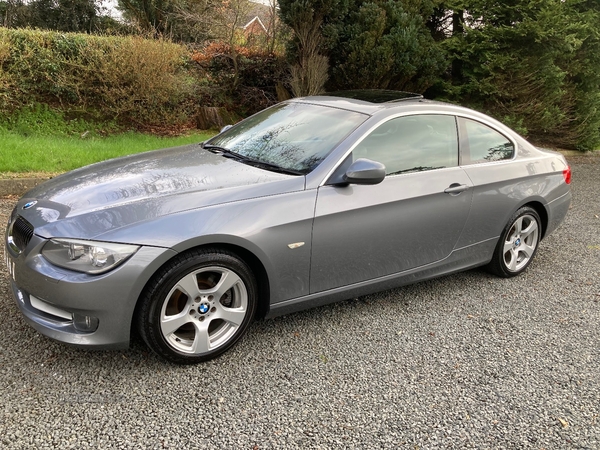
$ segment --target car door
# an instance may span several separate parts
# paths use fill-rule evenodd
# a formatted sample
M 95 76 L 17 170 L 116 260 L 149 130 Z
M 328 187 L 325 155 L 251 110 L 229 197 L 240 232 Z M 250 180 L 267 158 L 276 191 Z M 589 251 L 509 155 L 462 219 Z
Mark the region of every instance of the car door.
M 347 159 L 347 163 L 362 157 L 383 163 L 386 167 L 386 177 L 382 183 L 375 185 L 323 185 L 318 190 L 313 231 L 313 247 L 311 261 L 310 292 L 315 293 L 408 270 L 444 259 L 451 253 L 462 231 L 470 209 L 472 185 L 468 176 L 458 165 L 458 142 L 455 116 L 441 115 L 414 115 L 390 119 L 373 129 L 353 150 Z M 334 180 L 339 174 L 334 173 L 330 180 Z
M 478 244 L 498 237 L 523 198 L 531 196 L 537 191 L 530 189 L 535 170 L 529 171 L 514 162 L 514 158 L 516 147 L 514 142 L 498 130 L 478 121 L 459 116 L 458 121 L 461 140 L 461 165 L 473 183 L 473 195 L 471 212 L 465 227 L 470 231 L 461 236 L 457 245 L 463 247 Z

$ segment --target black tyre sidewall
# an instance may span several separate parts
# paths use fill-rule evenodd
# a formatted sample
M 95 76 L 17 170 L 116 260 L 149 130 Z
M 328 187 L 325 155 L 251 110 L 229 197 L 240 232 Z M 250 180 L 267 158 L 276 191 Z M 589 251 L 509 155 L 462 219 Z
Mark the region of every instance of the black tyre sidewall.
M 157 274 L 142 300 L 142 304 L 138 316 L 138 328 L 142 337 L 148 346 L 161 357 L 178 364 L 192 364 L 212 359 L 224 353 L 237 343 L 244 334 L 252 321 L 257 307 L 257 290 L 255 278 L 247 265 L 236 256 L 228 252 L 216 251 L 192 251 L 177 257 Z M 167 296 L 175 284 L 184 276 L 196 270 L 212 266 L 219 266 L 235 272 L 245 284 L 248 297 L 247 313 L 242 323 L 231 338 L 226 343 L 215 349 L 206 353 L 198 355 L 191 355 L 180 351 L 172 347 L 166 340 L 161 330 L 160 323 L 161 310 Z

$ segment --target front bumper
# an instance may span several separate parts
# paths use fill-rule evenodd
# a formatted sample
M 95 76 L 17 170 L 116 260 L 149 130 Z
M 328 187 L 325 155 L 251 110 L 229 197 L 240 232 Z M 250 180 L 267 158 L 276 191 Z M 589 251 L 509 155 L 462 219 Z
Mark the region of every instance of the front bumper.
M 176 254 L 173 250 L 154 247 L 142 247 L 128 260 L 113 270 L 101 275 L 89 275 L 59 268 L 50 264 L 41 254 L 41 250 L 47 240 L 34 235 L 24 251 L 19 256 L 7 249 L 6 260 L 11 280 L 13 295 L 18 306 L 28 323 L 40 333 L 55 340 L 72 345 L 98 349 L 125 348 L 129 345 L 132 319 L 137 301 L 146 283 L 159 267 Z

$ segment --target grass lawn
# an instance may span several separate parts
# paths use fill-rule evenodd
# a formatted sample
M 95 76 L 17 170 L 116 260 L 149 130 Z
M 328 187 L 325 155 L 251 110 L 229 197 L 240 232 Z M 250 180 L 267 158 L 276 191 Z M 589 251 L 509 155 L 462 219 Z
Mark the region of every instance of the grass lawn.
M 131 154 L 192 143 L 198 143 L 212 136 L 215 132 L 202 132 L 176 137 L 161 137 L 131 132 L 103 137 L 94 137 L 82 138 L 78 135 L 71 137 L 62 135 L 47 136 L 37 133 L 25 135 L 5 130 L 0 130 L 0 177 L 11 177 L 18 173 L 45 173 L 56 174 L 108 159 Z

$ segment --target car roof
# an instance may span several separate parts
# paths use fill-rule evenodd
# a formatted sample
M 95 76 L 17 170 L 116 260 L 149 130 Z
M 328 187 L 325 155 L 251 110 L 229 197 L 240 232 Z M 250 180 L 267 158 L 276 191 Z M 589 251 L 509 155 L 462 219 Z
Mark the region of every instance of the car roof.
M 434 105 L 450 107 L 455 105 L 425 99 L 421 94 L 410 93 L 402 91 L 384 90 L 351 90 L 347 91 L 339 91 L 321 95 L 296 98 L 290 101 L 296 102 L 316 104 L 348 110 L 371 115 L 382 110 L 399 109 L 397 110 L 418 108 L 421 105 L 425 104 L 430 107 Z
M 341 91 L 330 94 L 297 98 L 289 101 L 319 105 L 348 110 L 373 116 L 391 116 L 397 113 L 433 113 L 458 115 L 480 121 L 492 126 L 498 130 L 515 138 L 520 138 L 515 132 L 502 123 L 491 117 L 475 110 L 454 104 L 426 99 L 419 94 L 412 94 L 400 91 L 372 90 L 362 91 Z M 374 94 L 382 100 L 378 102 L 365 100 Z M 386 101 L 386 97 L 393 99 Z
M 496 126 L 506 129 L 506 126 L 487 115 L 466 107 L 444 102 L 425 99 L 422 95 L 409 93 L 401 91 L 377 90 L 363 90 L 359 91 L 342 91 L 315 96 L 296 98 L 289 101 L 321 105 L 348 110 L 373 116 L 380 112 L 386 115 L 405 112 L 433 111 L 445 114 L 452 114 L 463 115 L 476 119 L 494 122 Z M 373 101 L 365 100 L 369 98 Z
M 328 93 L 325 95 L 330 96 L 339 97 L 364 101 L 377 104 L 382 103 L 392 103 L 412 99 L 424 99 L 423 95 L 404 91 L 377 89 L 364 89 L 362 90 L 347 90 Z

